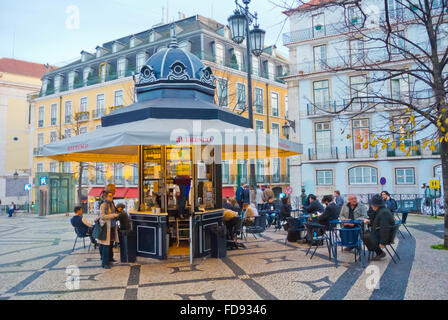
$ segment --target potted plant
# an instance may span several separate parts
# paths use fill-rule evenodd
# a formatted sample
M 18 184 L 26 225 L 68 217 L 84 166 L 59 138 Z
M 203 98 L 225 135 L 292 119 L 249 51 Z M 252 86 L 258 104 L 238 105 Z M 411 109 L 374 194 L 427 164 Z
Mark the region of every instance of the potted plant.
M 316 30 L 319 31 L 322 29 L 322 25 L 321 24 L 317 24 L 315 27 Z
M 351 22 L 353 23 L 351 24 L 356 24 L 358 21 L 358 17 L 352 17 Z

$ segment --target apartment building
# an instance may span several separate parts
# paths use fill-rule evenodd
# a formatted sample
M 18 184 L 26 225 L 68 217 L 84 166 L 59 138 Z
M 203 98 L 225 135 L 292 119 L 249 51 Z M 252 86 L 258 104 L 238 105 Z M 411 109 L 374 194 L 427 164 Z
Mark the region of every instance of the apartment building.
M 422 193 L 421 184 L 441 177 L 440 155 L 437 149 L 433 151 L 420 148 L 422 137 L 428 136 L 428 129 L 404 139 L 405 147 L 416 146 L 408 155 L 397 145 L 394 149 L 390 143 L 387 148 L 369 145 L 366 149 L 359 137 L 366 141 L 373 132 L 384 126 L 406 126 L 408 121 L 402 118 L 402 112 L 397 112 L 397 107 L 367 99 L 373 92 L 400 99 L 416 88 L 430 97 L 431 91 L 418 79 L 407 77 L 393 77 L 380 83 L 373 81 L 375 77 L 372 72 L 354 72 L 345 67 L 361 61 L 371 61 L 375 63 L 388 63 L 405 68 L 415 68 L 414 60 L 404 58 L 399 50 L 407 44 L 398 37 L 392 39 L 395 45 L 391 49 L 392 57 L 389 62 L 386 47 L 372 46 L 358 32 L 362 17 L 354 7 L 343 7 L 330 1 L 313 0 L 284 13 L 289 17 L 290 31 L 283 35 L 284 45 L 288 47 L 290 62 L 289 75 L 283 79 L 287 82 L 291 117 L 300 125 L 295 136 L 304 146 L 304 154 L 299 158 L 293 160 L 293 166 L 299 169 L 294 177 L 294 185 L 305 187 L 306 193 L 329 194 L 337 188 L 343 193 L 369 194 L 387 190 L 391 193 L 408 194 Z M 416 25 L 402 22 L 412 20 L 413 12 L 390 0 L 388 8 L 394 29 L 416 43 L 427 43 Z M 383 21 L 385 14 L 384 2 L 371 0 L 361 2 L 362 9 L 373 14 L 365 19 Z M 448 39 L 441 37 L 439 47 L 445 50 L 448 44 Z M 364 26 L 375 32 L 375 23 L 368 23 Z M 438 1 L 434 1 L 434 13 L 438 12 Z

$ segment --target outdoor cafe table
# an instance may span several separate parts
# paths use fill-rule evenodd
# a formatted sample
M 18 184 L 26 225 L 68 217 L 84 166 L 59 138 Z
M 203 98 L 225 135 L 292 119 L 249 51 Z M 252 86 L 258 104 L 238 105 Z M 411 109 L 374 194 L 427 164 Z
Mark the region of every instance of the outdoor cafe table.
M 364 231 L 364 221 L 359 219 L 351 220 L 344 220 L 336 219 L 331 221 L 330 221 L 329 225 L 330 241 L 330 246 L 332 247 L 333 255 L 336 256 L 336 251 L 335 253 L 336 248 L 334 245 L 336 238 L 337 234 L 336 233 L 336 229 L 337 225 L 342 224 L 353 224 L 355 228 L 359 226 L 361 229 L 361 233 L 365 232 Z

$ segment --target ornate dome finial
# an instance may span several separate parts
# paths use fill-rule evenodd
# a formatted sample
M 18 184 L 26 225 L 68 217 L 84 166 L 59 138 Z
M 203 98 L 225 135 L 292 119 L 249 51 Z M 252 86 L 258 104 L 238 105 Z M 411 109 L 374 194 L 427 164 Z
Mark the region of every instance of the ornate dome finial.
M 168 47 L 171 48 L 177 48 L 178 46 L 177 38 L 176 33 L 176 24 L 174 23 L 172 23 L 170 29 L 171 42 L 170 42 Z

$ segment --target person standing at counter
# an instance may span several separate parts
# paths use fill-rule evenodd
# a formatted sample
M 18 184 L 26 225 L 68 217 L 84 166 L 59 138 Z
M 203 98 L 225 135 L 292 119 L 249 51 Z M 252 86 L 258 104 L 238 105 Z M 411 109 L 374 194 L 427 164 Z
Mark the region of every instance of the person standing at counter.
M 112 192 L 107 192 L 105 201 L 100 205 L 100 215 L 99 222 L 102 227 L 106 226 L 107 232 L 106 240 L 99 240 L 102 264 L 102 267 L 106 269 L 110 269 L 110 263 L 115 261 L 113 258 L 113 243 L 119 241 L 116 220 L 119 216 L 116 212 L 115 206 L 113 204 L 113 196 Z

